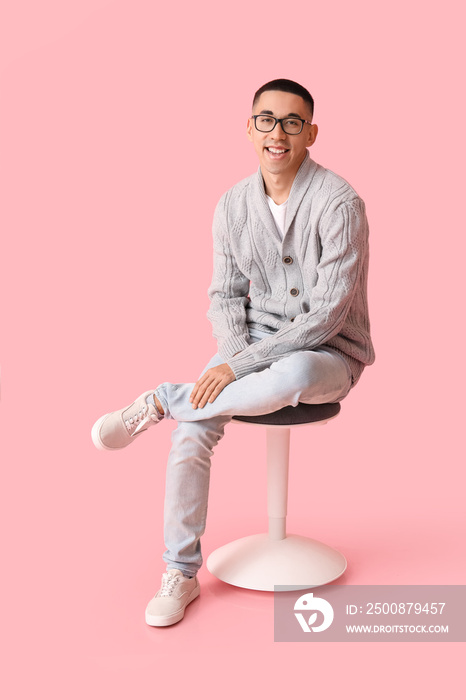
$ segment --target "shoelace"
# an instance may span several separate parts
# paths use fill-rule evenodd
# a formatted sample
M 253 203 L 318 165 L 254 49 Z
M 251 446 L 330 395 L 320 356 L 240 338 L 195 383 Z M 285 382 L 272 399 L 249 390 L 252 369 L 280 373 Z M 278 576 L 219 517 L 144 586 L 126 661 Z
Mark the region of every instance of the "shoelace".
M 160 593 L 160 596 L 171 596 L 176 583 L 178 582 L 180 577 L 179 575 L 175 575 L 164 573 L 162 576 L 162 585 Z
M 137 433 L 151 420 L 157 422 L 157 415 L 153 413 L 149 416 L 149 405 L 146 404 L 146 406 L 140 409 L 140 411 L 130 418 L 125 421 L 126 428 L 131 436 Z

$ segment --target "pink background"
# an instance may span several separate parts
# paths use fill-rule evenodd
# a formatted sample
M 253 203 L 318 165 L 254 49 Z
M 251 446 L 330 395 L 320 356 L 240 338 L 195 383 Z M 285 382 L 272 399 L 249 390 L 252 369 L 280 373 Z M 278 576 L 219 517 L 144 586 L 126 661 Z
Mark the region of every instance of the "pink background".
M 206 314 L 211 268 L 211 219 L 217 199 L 228 187 L 257 169 L 256 156 L 244 132 L 254 89 L 274 77 L 289 77 L 305 84 L 315 96 L 319 136 L 311 157 L 347 178 L 366 201 L 371 229 L 370 305 L 377 361 L 344 404 L 341 416 L 323 429 L 294 431 L 288 530 L 320 538 L 344 551 L 350 565 L 342 582 L 382 584 L 460 584 L 465 582 L 465 536 L 462 398 L 464 394 L 463 343 L 464 216 L 459 181 L 464 181 L 463 36 L 460 3 L 447 0 L 439 6 L 419 1 L 310 3 L 244 2 L 153 3 L 146 0 L 16 0 L 2 9 L 1 54 L 2 271 L 1 275 L 2 467 L 2 630 L 7 698 L 152 698 L 165 691 L 173 697 L 281 697 L 301 694 L 330 699 L 346 694 L 366 698 L 458 696 L 458 683 L 463 682 L 464 644 L 274 644 L 272 595 L 235 589 L 214 579 L 204 565 L 200 574 L 202 593 L 179 626 L 155 630 L 144 625 L 144 606 L 160 584 L 164 474 L 172 424 L 165 423 L 122 453 L 99 453 L 90 442 L 90 427 L 101 414 L 123 405 L 163 380 L 193 381 L 215 348 Z M 264 439 L 245 427 L 230 427 L 215 456 L 204 555 L 228 540 L 265 529 Z M 228 115 L 229 128 L 215 124 L 215 114 Z

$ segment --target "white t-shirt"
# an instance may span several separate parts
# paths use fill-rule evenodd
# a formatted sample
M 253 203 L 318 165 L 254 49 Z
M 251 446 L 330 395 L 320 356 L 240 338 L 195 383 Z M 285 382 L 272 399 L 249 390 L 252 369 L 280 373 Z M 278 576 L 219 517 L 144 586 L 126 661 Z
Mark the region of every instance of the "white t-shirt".
M 283 239 L 284 234 L 286 213 L 287 208 L 288 200 L 278 206 L 270 196 L 266 195 L 268 203 L 278 229 Z

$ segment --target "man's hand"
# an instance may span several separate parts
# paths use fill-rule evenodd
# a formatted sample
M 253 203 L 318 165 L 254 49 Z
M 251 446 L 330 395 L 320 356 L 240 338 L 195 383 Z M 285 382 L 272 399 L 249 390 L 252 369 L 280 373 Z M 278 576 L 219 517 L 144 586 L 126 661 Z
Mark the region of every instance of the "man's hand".
M 194 409 L 199 408 L 203 408 L 207 402 L 212 403 L 217 397 L 223 389 L 227 385 L 235 380 L 235 376 L 232 370 L 228 364 L 224 363 L 210 369 L 197 381 L 190 396 L 190 401 L 193 405 Z

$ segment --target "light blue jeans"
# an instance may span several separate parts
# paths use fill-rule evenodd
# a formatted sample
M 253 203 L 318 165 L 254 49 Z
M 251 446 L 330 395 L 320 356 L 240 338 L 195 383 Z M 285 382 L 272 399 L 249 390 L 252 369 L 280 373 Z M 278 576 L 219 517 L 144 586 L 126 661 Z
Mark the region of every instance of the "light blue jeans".
M 236 415 L 259 415 L 269 413 L 289 405 L 331 403 L 341 400 L 349 393 L 352 380 L 350 369 L 343 357 L 330 348 L 318 348 L 311 351 L 298 351 L 274 363 L 265 370 L 247 375 L 225 387 L 213 403 L 194 410 L 189 400 L 194 383 L 175 384 L 163 383 L 154 391 L 164 410 L 166 418 L 178 421 L 178 425 L 172 434 L 172 445 L 167 465 L 164 517 L 164 536 L 167 549 L 162 557 L 168 568 L 178 568 L 187 576 L 195 576 L 203 562 L 200 539 L 205 530 L 212 454 L 214 448 L 223 436 L 225 425 Z M 211 360 L 201 375 L 208 369 L 224 362 L 218 353 Z M 256 342 L 268 334 L 251 330 L 251 339 Z

